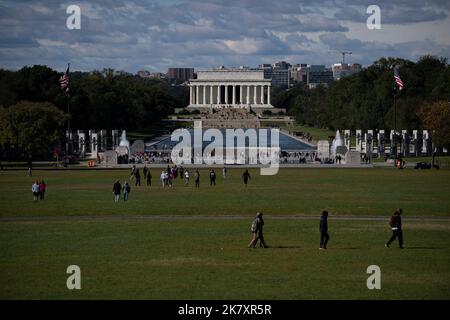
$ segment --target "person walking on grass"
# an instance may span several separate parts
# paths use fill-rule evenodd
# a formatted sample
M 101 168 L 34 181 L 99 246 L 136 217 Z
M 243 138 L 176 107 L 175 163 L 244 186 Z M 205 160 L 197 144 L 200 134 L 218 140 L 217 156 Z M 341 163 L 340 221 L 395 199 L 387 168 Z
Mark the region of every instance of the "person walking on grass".
M 258 212 L 256 217 L 252 223 L 251 228 L 252 235 L 252 239 L 248 247 L 251 248 L 255 248 L 256 243 L 257 245 L 258 239 L 260 242 L 260 247 L 268 248 L 267 247 L 265 243 L 263 233 L 264 220 L 263 219 L 263 213 L 259 212 Z
M 163 170 L 160 176 L 160 180 L 162 184 L 162 187 L 165 188 L 167 182 L 166 181 L 166 172 L 164 171 Z
M 135 186 L 141 186 L 141 178 L 140 173 L 138 167 L 135 172 Z
M 403 250 L 403 240 L 402 227 L 401 218 L 402 210 L 401 208 L 397 208 L 393 215 L 391 217 L 389 223 L 392 230 L 392 235 L 388 242 L 385 244 L 386 248 L 389 248 L 391 243 L 397 238 L 398 238 L 399 244 L 399 248 Z
M 328 227 L 328 220 L 327 222 L 328 215 L 328 211 L 323 211 L 322 214 L 320 221 L 320 225 L 319 227 L 321 236 L 320 237 L 320 250 L 325 249 L 327 249 L 327 244 L 329 240 Z
M 227 177 L 227 168 L 224 166 L 222 170 L 223 178 L 226 179 Z
M 147 178 L 147 174 L 148 170 L 146 166 L 144 166 L 143 171 L 143 175 L 145 181 Z
M 121 190 L 121 185 L 119 181 L 120 180 L 116 180 L 113 186 L 114 199 L 116 203 L 119 202 Z
M 123 186 L 124 200 L 124 201 L 128 201 L 129 197 L 129 193 L 131 192 L 131 188 L 127 181 L 126 181 Z
M 40 200 L 44 200 L 45 192 L 47 188 L 47 186 L 44 181 L 45 180 L 41 180 L 41 182 L 39 184 L 39 192 Z
M 195 187 L 198 188 L 199 188 L 200 184 L 200 174 L 198 170 L 196 170 L 195 177 Z
M 214 170 L 215 169 L 211 169 L 210 174 L 210 186 L 214 185 L 215 187 L 216 183 L 216 174 Z
M 33 183 L 32 188 L 33 200 L 36 201 L 38 201 L 39 197 L 39 184 L 37 180 Z
M 150 187 L 151 187 L 152 183 L 152 176 L 150 171 L 149 169 L 146 173 L 147 186 Z
M 187 186 L 189 184 L 190 174 L 189 176 L 189 171 L 186 169 L 184 173 L 185 179 L 185 185 Z
M 251 179 L 250 173 L 249 173 L 248 169 L 246 169 L 242 176 L 244 183 L 245 187 L 247 187 L 248 181 L 250 179 Z
M 133 165 L 132 168 L 130 175 L 130 179 L 133 179 L 135 177 L 136 167 L 137 166 Z

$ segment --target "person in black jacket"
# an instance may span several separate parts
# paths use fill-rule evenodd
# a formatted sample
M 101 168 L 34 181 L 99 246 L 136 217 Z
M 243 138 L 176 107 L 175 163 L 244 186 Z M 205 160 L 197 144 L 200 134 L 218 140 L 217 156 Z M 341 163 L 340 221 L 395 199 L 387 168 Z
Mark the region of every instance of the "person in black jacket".
M 326 247 L 329 240 L 328 227 L 327 216 L 328 218 L 328 211 L 323 211 L 322 214 L 320 221 L 320 231 L 321 235 L 320 240 L 320 249 L 327 249 Z
M 399 248 L 403 249 L 403 238 L 401 220 L 402 209 L 398 208 L 391 217 L 389 223 L 391 227 L 392 231 L 392 235 L 390 239 L 385 245 L 388 249 L 390 245 L 397 237 L 399 241 Z
M 216 183 L 216 174 L 214 170 L 215 169 L 211 169 L 210 174 L 210 186 L 214 185 L 215 187 Z
M 119 200 L 122 187 L 119 181 L 120 180 L 116 180 L 113 186 L 113 190 L 114 198 L 115 202 L 118 202 Z
M 244 183 L 245 186 L 247 186 L 249 178 L 250 180 L 251 178 L 250 174 L 248 170 L 248 169 L 246 169 L 242 176 Z

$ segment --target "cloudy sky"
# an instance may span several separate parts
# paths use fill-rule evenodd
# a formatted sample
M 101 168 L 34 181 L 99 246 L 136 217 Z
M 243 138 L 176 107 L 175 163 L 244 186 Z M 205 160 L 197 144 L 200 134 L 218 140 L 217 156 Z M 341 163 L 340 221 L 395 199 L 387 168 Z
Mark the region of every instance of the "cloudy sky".
M 82 1 L 0 0 L 0 68 L 17 69 L 25 65 L 44 64 L 62 72 L 70 61 L 72 69 L 85 71 L 97 69 L 112 68 L 135 73 L 139 70 L 159 71 L 164 72 L 170 67 L 192 67 L 204 69 L 221 65 L 230 66 L 256 66 L 261 63 L 272 63 L 283 60 L 293 63 L 324 64 L 328 65 L 341 61 L 341 56 L 338 51 L 346 50 L 354 53 L 345 60 L 368 65 L 382 56 L 394 56 L 414 60 L 426 53 L 450 58 L 450 0 L 362 0 L 336 1 L 308 0 L 178 0 L 152 1 L 116 0 Z M 81 9 L 81 30 L 69 30 L 66 26 L 67 6 L 77 4 Z M 378 5 L 381 10 L 381 30 L 369 30 L 365 23 L 369 16 L 366 12 L 368 5 Z

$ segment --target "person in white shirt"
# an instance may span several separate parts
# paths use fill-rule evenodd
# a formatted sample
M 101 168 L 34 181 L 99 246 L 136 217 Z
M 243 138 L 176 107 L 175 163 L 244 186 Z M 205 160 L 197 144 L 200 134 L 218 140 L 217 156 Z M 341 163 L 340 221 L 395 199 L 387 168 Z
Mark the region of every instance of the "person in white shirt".
M 185 185 L 188 185 L 189 183 L 189 177 L 190 179 L 189 171 L 186 169 L 184 173 L 185 179 Z
M 33 200 L 36 201 L 39 199 L 39 185 L 37 181 L 36 180 L 32 186 Z
M 162 183 L 162 184 L 163 189 L 166 185 L 166 175 L 165 171 L 162 171 L 160 178 L 160 179 Z

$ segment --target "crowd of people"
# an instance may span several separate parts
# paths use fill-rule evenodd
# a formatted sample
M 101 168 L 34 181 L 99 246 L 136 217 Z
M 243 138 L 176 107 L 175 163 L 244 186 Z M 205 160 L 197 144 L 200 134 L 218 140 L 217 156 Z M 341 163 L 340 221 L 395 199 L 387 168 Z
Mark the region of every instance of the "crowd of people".
M 188 169 L 182 167 L 172 166 L 168 166 L 167 169 L 162 171 L 160 178 L 163 188 L 172 187 L 175 179 L 179 177 L 184 180 L 185 186 L 189 185 L 191 174 Z M 392 235 L 385 245 L 388 249 L 394 240 L 398 239 L 399 248 L 403 249 L 403 237 L 401 217 L 402 209 L 398 208 L 390 218 L 389 223 L 392 230 Z M 255 248 L 257 243 L 260 242 L 260 247 L 267 248 L 263 233 L 264 221 L 262 212 L 258 212 L 256 218 L 252 221 L 251 228 L 252 237 L 248 248 Z M 326 249 L 330 238 L 328 231 L 328 211 L 322 211 L 319 225 L 320 237 L 320 250 Z M 117 204 L 120 200 L 121 193 L 123 193 L 123 201 L 128 202 L 131 191 L 131 187 L 127 180 L 122 186 L 119 179 L 114 182 L 112 190 L 114 196 L 114 200 Z M 47 185 L 42 178 L 42 181 L 35 180 L 32 186 L 33 202 L 44 200 Z M 139 168 L 133 165 L 130 177 L 135 181 L 135 187 L 141 187 Z M 144 166 L 143 171 L 144 179 L 147 179 L 147 186 L 151 186 L 152 175 L 148 168 Z M 209 174 L 210 186 L 215 186 L 217 176 L 214 169 L 210 169 Z M 246 188 L 251 176 L 247 168 L 242 175 L 243 182 Z M 195 170 L 194 178 L 195 178 L 195 188 L 200 188 L 200 174 L 199 170 Z M 222 173 L 223 179 L 227 179 L 227 168 L 223 166 Z M 31 177 L 31 169 L 26 173 Z

